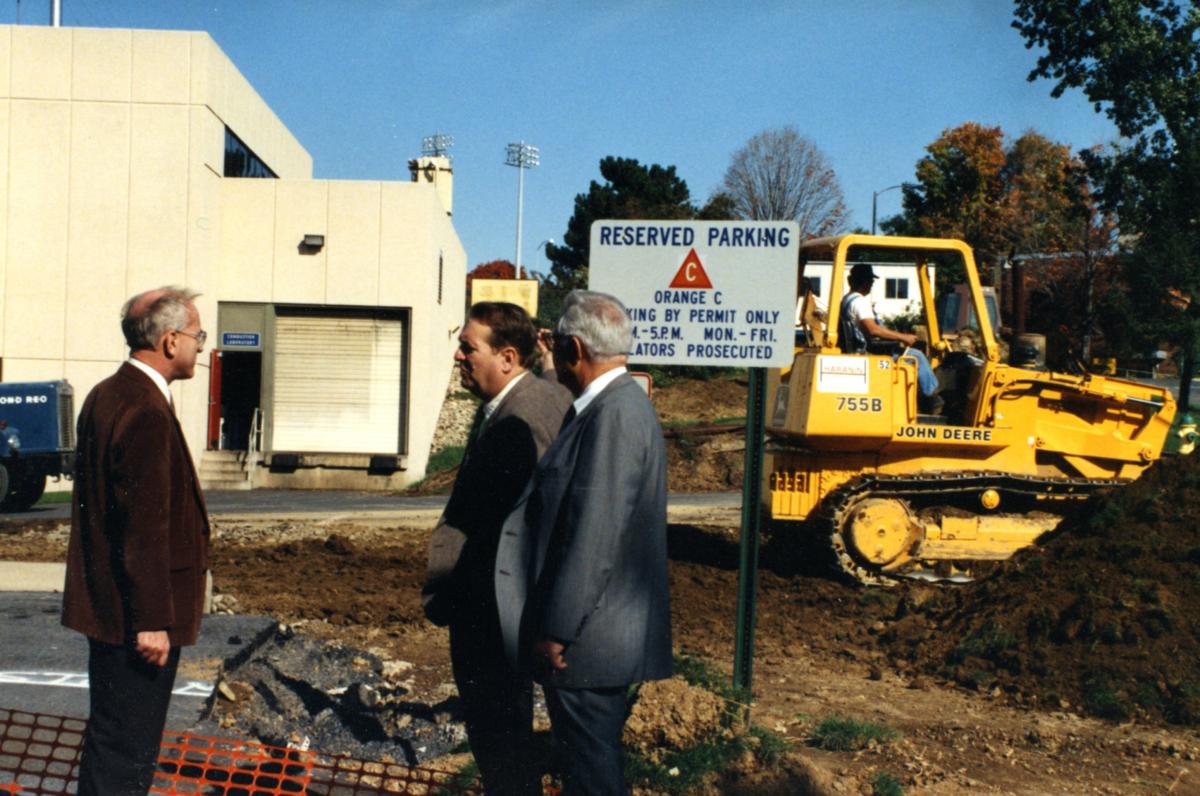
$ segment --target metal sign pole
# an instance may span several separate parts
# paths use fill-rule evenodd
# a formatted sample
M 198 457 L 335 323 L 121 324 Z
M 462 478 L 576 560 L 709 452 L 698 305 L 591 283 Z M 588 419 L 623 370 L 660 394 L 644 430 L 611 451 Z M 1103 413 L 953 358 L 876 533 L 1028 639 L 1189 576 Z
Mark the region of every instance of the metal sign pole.
M 747 413 L 738 594 L 733 682 L 735 686 L 749 693 L 752 687 L 753 654 L 760 533 L 763 450 L 765 427 L 765 402 L 766 368 L 750 368 L 747 402 Z

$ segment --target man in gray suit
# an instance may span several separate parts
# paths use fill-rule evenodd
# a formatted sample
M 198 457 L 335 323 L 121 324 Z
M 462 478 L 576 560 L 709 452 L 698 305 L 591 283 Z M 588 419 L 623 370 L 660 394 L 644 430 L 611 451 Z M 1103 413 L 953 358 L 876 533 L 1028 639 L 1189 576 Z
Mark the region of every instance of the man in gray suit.
M 527 493 L 505 522 L 496 561 L 496 591 L 505 647 L 514 666 L 531 672 L 544 685 L 555 742 L 563 757 L 565 794 L 625 794 L 621 737 L 627 711 L 626 694 L 629 684 L 671 676 L 672 660 L 666 534 L 666 459 L 661 427 L 647 396 L 623 367 L 632 342 L 629 316 L 617 298 L 599 293 L 575 290 L 568 297 L 554 337 L 554 361 L 559 379 L 576 398 L 560 435 L 538 464 Z
M 532 760 L 532 683 L 529 675 L 510 666 L 504 654 L 495 601 L 493 572 L 500 527 L 527 484 L 536 463 L 558 433 L 571 399 L 566 389 L 550 380 L 538 378 L 528 369 L 538 355 L 535 329 L 524 309 L 509 303 L 483 302 L 472 306 L 455 355 L 463 386 L 482 400 L 449 502 L 431 538 L 428 575 L 423 592 L 426 613 L 436 624 L 449 625 L 451 660 L 472 751 L 488 794 L 541 794 L 540 776 Z

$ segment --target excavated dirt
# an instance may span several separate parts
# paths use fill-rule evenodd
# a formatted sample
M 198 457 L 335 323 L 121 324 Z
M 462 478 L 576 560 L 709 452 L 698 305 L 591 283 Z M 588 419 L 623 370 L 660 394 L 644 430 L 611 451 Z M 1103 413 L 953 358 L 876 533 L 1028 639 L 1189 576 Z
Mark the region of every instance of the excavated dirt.
M 1066 706 L 1047 697 L 1019 699 L 1003 687 L 964 688 L 938 666 L 924 667 L 898 653 L 898 632 L 921 605 L 964 599 L 969 590 L 958 588 L 946 595 L 921 584 L 886 590 L 856 588 L 824 577 L 785 577 L 772 572 L 769 558 L 759 578 L 753 720 L 791 741 L 794 751 L 770 771 L 744 761 L 708 793 L 871 793 L 870 782 L 882 772 L 896 776 L 908 793 L 1127 794 L 1200 792 L 1200 736 L 1195 727 L 1171 724 L 1146 710 L 1123 722 L 1086 716 L 1083 703 L 1065 684 L 1080 681 L 1085 661 L 1073 668 L 1066 653 L 1054 669 Z M 444 737 L 454 709 L 445 632 L 424 622 L 417 597 L 428 529 L 393 523 L 351 523 L 314 518 L 310 521 L 217 522 L 213 563 L 218 605 L 224 610 L 274 616 L 301 637 L 355 651 L 344 672 L 402 671 L 403 693 L 373 686 L 390 700 L 407 704 L 415 719 L 430 719 Z M 706 659 L 728 675 L 732 663 L 737 582 L 737 530 L 725 524 L 670 526 L 672 614 L 678 652 Z M 706 697 L 693 699 L 670 683 L 654 688 L 639 710 L 635 744 L 667 749 L 688 733 L 702 734 L 711 714 Z M 813 747 L 814 728 L 828 716 L 842 716 L 892 727 L 900 738 L 855 752 L 832 752 Z M 65 552 L 65 526 L 25 528 L 10 523 L 0 526 L 0 555 L 7 559 L 61 560 Z M 949 649 L 964 640 L 974 607 L 964 602 L 956 622 L 927 619 L 925 647 Z M 1038 597 L 1027 581 L 991 608 L 998 615 L 1006 604 L 1015 613 Z M 347 706 L 344 697 L 311 707 L 324 722 Z M 1053 687 L 1048 674 L 1029 673 L 1023 691 L 1035 696 L 1040 683 Z M 1107 570 L 1086 559 L 1080 564 L 1089 577 L 1103 579 Z M 1178 666 L 1197 665 L 1181 638 Z M 1147 652 L 1147 659 L 1166 666 L 1171 655 Z M 1179 636 L 1183 628 L 1176 622 L 1158 639 Z M 226 717 L 231 733 L 244 726 L 239 717 Z
M 884 635 L 885 648 L 897 663 L 975 688 L 1002 690 L 1012 701 L 1055 706 L 1077 706 L 1091 715 L 1200 726 L 1200 458 L 1167 458 L 1135 484 L 1099 495 L 1052 533 L 1003 564 L 988 578 L 961 588 L 934 592 L 901 605 L 902 616 Z

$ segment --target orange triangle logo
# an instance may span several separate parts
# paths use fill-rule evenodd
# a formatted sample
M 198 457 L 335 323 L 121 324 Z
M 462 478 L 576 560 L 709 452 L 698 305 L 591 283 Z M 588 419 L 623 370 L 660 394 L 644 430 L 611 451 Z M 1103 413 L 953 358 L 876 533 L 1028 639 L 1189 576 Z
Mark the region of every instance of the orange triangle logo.
M 693 248 L 689 252 L 670 284 L 669 288 L 700 289 L 711 289 L 713 286 L 698 256 Z

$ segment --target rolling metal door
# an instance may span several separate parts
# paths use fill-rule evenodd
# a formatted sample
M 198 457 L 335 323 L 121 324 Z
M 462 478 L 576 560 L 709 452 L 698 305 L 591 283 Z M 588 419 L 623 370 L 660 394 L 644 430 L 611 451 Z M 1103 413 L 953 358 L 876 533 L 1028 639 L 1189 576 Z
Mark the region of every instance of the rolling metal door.
M 306 315 L 281 315 L 276 318 L 272 449 L 276 451 L 391 454 L 398 453 L 401 417 L 403 328 L 402 320 L 359 317 L 325 317 Z

